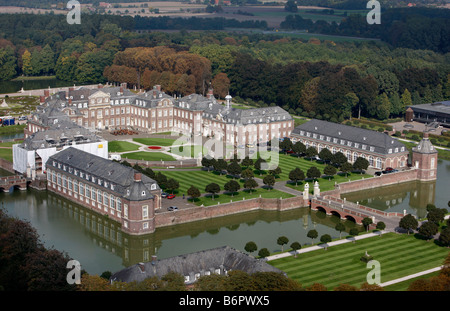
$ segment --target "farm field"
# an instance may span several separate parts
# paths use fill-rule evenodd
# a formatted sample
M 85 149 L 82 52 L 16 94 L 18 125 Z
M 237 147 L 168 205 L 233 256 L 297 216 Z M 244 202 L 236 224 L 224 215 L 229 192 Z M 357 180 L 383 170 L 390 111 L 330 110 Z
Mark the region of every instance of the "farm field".
M 440 247 L 433 243 L 419 239 L 412 235 L 387 233 L 381 236 L 360 240 L 355 243 L 348 243 L 337 246 L 330 247 L 326 250 L 321 250 L 300 254 L 296 258 L 292 256 L 280 259 L 269 261 L 270 264 L 286 272 L 289 277 L 299 282 L 305 287 L 318 283 L 322 284 L 331 290 L 342 283 L 360 287 L 362 283 L 366 282 L 366 276 L 370 270 L 366 268 L 366 263 L 359 260 L 366 252 L 381 264 L 381 282 L 385 282 L 442 265 L 443 261 L 449 252 L 448 248 Z
M 141 160 L 146 161 L 173 161 L 176 159 L 175 158 L 165 153 L 159 152 L 153 152 L 137 151 L 139 152 L 134 152 L 126 153 L 122 154 L 121 157 L 127 159 Z

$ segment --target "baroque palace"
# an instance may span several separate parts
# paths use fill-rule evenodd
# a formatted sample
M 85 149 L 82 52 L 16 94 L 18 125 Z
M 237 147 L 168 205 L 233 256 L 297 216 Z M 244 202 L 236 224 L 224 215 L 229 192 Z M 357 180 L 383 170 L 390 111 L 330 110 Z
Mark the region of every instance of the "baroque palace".
M 131 128 L 147 133 L 158 133 L 172 131 L 187 135 L 210 137 L 235 145 L 254 144 L 271 140 L 272 138 L 289 137 L 294 125 L 294 121 L 288 112 L 278 106 L 248 109 L 238 109 L 231 107 L 231 96 L 227 96 L 225 105 L 218 102 L 214 97 L 211 88 L 206 96 L 193 94 L 178 98 L 167 95 L 157 84 L 151 91 L 135 93 L 129 90 L 124 82 L 120 87 L 104 87 L 100 84 L 97 89 L 82 87 L 77 89 L 71 88 L 66 92 L 59 92 L 51 96 L 48 91 L 41 97 L 42 107 L 56 105 L 76 124 L 91 129 L 108 130 Z M 40 130 L 47 129 L 41 122 L 42 117 L 37 116 L 30 121 L 25 133 L 25 137 Z

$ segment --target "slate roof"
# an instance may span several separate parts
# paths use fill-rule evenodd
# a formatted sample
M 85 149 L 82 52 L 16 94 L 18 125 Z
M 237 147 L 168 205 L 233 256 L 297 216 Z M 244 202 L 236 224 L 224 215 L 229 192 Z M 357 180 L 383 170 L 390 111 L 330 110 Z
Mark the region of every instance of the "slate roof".
M 189 284 L 195 281 L 195 274 L 205 275 L 208 270 L 212 275 L 217 269 L 221 269 L 221 275 L 225 271 L 236 270 L 240 270 L 251 274 L 255 272 L 274 272 L 283 273 L 282 271 L 268 264 L 264 261 L 252 257 L 228 246 L 221 247 L 183 255 L 154 261 L 136 264 L 119 271 L 113 274 L 110 279 L 114 281 L 132 282 L 133 281 L 141 282 L 147 278 L 155 276 L 161 278 L 169 272 L 175 272 L 184 276 L 190 276 Z
M 155 189 L 160 189 L 155 180 L 152 179 L 145 175 L 141 175 L 141 181 L 135 181 L 134 174 L 138 173 L 135 169 L 123 165 L 117 162 L 113 161 L 71 147 L 57 153 L 49 158 L 46 165 L 48 167 L 53 167 L 53 161 L 63 164 L 73 168 L 107 182 L 114 185 L 114 189 L 111 189 L 123 197 L 134 201 L 138 201 L 150 199 L 154 197 L 150 192 L 152 185 L 155 185 Z
M 97 136 L 84 127 L 77 125 L 70 121 L 64 120 L 50 126 L 50 128 L 44 131 L 39 131 L 32 134 L 24 140 L 20 146 L 25 149 L 30 150 L 34 150 L 54 147 L 58 147 L 75 144 L 95 142 L 101 141 L 101 138 Z
M 225 122 L 231 124 L 239 124 L 243 125 L 267 123 L 288 120 L 292 120 L 292 116 L 290 114 L 280 107 L 276 106 L 260 108 L 243 109 L 233 108 L 231 107 L 229 108 L 220 104 L 211 104 L 205 109 L 203 113 L 203 117 L 209 119 L 217 119 L 217 115 Z
M 436 153 L 438 152 L 434 146 L 432 144 L 428 137 L 424 137 L 416 146 L 411 149 L 415 152 L 416 152 L 424 154 L 431 154 Z
M 291 134 L 307 137 L 306 132 L 312 133 L 309 138 L 313 138 L 312 134 L 317 134 L 316 140 L 319 140 L 320 135 L 324 135 L 324 143 L 333 143 L 333 138 L 337 138 L 339 146 L 341 140 L 345 141 L 342 147 L 349 147 L 346 143 L 351 142 L 351 146 L 350 147 L 355 148 L 354 142 L 359 144 L 358 149 L 362 149 L 362 145 L 366 145 L 367 147 L 365 151 L 370 151 L 370 147 L 375 147 L 373 152 L 381 154 L 388 154 L 389 149 L 392 149 L 393 154 L 396 147 L 400 151 L 402 146 L 407 150 L 403 143 L 400 142 L 395 138 L 383 133 L 371 130 L 330 122 L 314 119 L 313 119 L 305 123 L 294 128 Z M 331 142 L 326 142 L 326 137 L 331 137 Z M 304 135 L 301 135 L 301 131 L 303 131 Z

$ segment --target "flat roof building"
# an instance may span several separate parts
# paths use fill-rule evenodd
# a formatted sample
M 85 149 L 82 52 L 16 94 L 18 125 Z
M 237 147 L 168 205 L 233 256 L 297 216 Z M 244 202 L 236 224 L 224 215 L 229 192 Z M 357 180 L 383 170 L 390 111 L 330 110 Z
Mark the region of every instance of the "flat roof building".
M 445 127 L 450 127 L 450 101 L 441 101 L 439 102 L 431 103 L 409 106 L 406 111 L 405 117 L 407 122 L 416 121 L 429 124 L 433 123 L 437 123 L 437 125 L 441 125 Z

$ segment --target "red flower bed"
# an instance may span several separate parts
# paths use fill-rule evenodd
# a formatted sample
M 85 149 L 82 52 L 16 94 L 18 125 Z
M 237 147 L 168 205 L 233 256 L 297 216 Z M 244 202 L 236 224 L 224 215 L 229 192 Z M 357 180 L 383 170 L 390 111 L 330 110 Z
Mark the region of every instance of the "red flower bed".
M 157 150 L 162 148 L 159 146 L 149 146 L 148 148 L 153 150 Z

